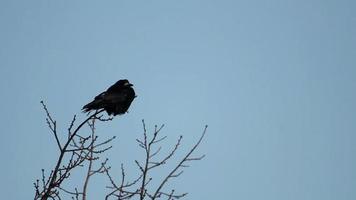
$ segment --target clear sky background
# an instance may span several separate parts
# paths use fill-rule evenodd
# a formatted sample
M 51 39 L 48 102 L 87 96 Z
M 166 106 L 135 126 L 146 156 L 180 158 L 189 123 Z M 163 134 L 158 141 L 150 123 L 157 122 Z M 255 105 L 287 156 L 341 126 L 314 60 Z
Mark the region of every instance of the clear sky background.
M 209 125 L 207 136 L 195 155 L 206 154 L 206 158 L 191 165 L 180 178 L 173 181 L 166 189 L 176 188 L 178 192 L 190 192 L 186 199 L 301 200 L 356 200 L 356 0 L 255 0 L 237 1 L 182 0 L 178 1 L 158 0 L 137 1 L 133 0 L 85 1 L 70 1 L 38 0 L 32 1 L 0 0 L 0 78 L 1 98 L 0 183 L 1 199 L 13 200 L 34 198 L 33 181 L 41 176 L 41 168 L 50 169 L 54 164 L 57 151 L 55 142 L 46 126 L 40 100 L 44 100 L 58 122 L 59 128 L 64 134 L 73 115 L 77 114 L 80 121 L 86 116 L 80 112 L 82 106 L 119 79 L 128 78 L 134 85 L 138 96 L 134 101 L 127 115 L 117 117 L 111 122 L 98 124 L 98 133 L 102 139 L 116 135 L 117 139 L 113 143 L 114 147 L 108 154 L 115 173 L 119 174 L 119 165 L 123 162 L 131 174 L 137 173 L 133 160 L 141 158 L 142 153 L 135 144 L 135 139 L 142 135 L 141 119 L 145 119 L 150 131 L 157 124 L 166 124 L 162 134 L 168 135 L 167 147 L 171 145 L 181 133 L 184 137 L 179 157 L 199 138 L 205 124 Z M 108 180 L 93 179 L 88 199 L 102 199 Z M 157 177 L 164 175 L 167 171 L 157 172 Z

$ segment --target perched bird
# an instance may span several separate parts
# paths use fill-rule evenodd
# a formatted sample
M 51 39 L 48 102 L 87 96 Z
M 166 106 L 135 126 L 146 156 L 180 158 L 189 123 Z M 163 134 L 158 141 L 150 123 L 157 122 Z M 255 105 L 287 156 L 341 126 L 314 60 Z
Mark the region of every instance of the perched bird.
M 124 79 L 118 81 L 104 92 L 103 92 L 95 97 L 93 101 L 87 104 L 82 108 L 83 112 L 88 112 L 93 110 L 104 109 L 107 113 L 109 115 L 115 115 L 113 116 L 120 115 L 126 113 L 132 102 L 135 97 L 135 92 L 133 88 L 131 87 L 133 86 L 128 80 Z

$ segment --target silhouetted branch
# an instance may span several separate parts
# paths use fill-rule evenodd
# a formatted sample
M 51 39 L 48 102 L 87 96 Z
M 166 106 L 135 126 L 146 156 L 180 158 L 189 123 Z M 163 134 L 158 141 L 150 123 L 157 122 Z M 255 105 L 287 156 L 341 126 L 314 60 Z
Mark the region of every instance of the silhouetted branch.
M 52 118 L 48 110 L 46 105 L 45 105 L 43 101 L 39 102 L 42 104 L 43 108 L 45 111 L 47 116 L 46 121 L 48 125 L 48 126 L 54 135 L 58 146 L 61 152 L 62 148 L 57 134 L 56 123 L 56 121 L 52 119 Z
M 187 195 L 188 193 L 176 194 L 174 189 L 169 192 L 162 191 L 163 187 L 168 183 L 169 179 L 177 177 L 181 175 L 184 172 L 178 170 L 189 166 L 184 163 L 191 161 L 201 160 L 205 156 L 191 157 L 192 154 L 200 144 L 205 135 L 208 126 L 206 126 L 201 136 L 197 142 L 183 158 L 169 173 L 159 184 L 152 194 L 148 188 L 152 179 L 150 176 L 150 171 L 155 168 L 161 167 L 167 163 L 175 154 L 180 146 L 183 137 L 181 135 L 178 139 L 172 150 L 162 159 L 158 161 L 151 160 L 157 155 L 158 155 L 162 148 L 161 146 L 154 150 L 154 145 L 163 141 L 167 136 L 158 137 L 160 132 L 164 126 L 163 125 L 159 127 L 155 126 L 155 130 L 151 139 L 149 138 L 144 120 L 143 122 L 143 139 L 136 139 L 138 146 L 144 149 L 145 159 L 142 165 L 138 160 L 134 161 L 140 171 L 140 175 L 134 181 L 125 183 L 125 177 L 126 177 L 123 165 L 121 167 L 121 184 L 116 184 L 109 172 L 109 170 L 106 170 L 106 174 L 109 179 L 111 184 L 108 188 L 113 190 L 104 198 L 108 200 L 111 196 L 118 200 L 129 199 L 138 195 L 140 200 L 147 199 L 153 200 L 162 198 L 173 199 L 178 199 Z M 137 185 L 138 181 L 141 183 Z
M 154 199 L 162 194 L 161 190 L 163 187 L 168 181 L 168 179 L 180 176 L 183 172 L 183 171 L 176 173 L 178 169 L 182 168 L 183 167 L 187 167 L 184 163 L 189 161 L 196 160 L 201 160 L 205 155 L 202 156 L 197 158 L 189 158 L 189 157 L 195 150 L 199 145 L 204 137 L 207 129 L 207 126 L 205 126 L 204 130 L 201 136 L 198 141 L 193 147 L 186 155 L 181 161 L 166 177 L 159 186 L 154 194 L 152 199 Z M 185 194 L 183 195 L 177 195 L 180 196 L 185 196 Z
M 52 199 L 61 199 L 59 195 L 59 190 L 74 196 L 73 199 L 78 199 L 81 194 L 82 199 L 86 199 L 86 189 L 91 175 L 102 172 L 102 169 L 92 170 L 92 165 L 93 161 L 99 159 L 97 155 L 109 150 L 112 146 L 104 147 L 114 139 L 114 137 L 103 142 L 97 143 L 97 137 L 94 133 L 94 123 L 95 119 L 100 119 L 96 116 L 105 110 L 102 109 L 97 111 L 89 116 L 73 130 L 76 119 L 75 114 L 69 126 L 67 140 L 62 144 L 60 141 L 56 126 L 56 122 L 51 115 L 46 105 L 41 100 L 41 103 L 46 114 L 46 121 L 50 129 L 54 136 L 60 151 L 58 159 L 54 168 L 50 173 L 49 177 L 45 177 L 44 169 L 42 170 L 41 187 L 38 179 L 34 184 L 35 190 L 35 200 L 39 199 L 43 200 Z M 88 170 L 87 176 L 84 183 L 83 192 L 79 192 L 76 187 L 74 191 L 63 188 L 62 184 L 64 180 L 69 178 L 73 169 L 78 167 L 82 167 L 85 161 L 88 161 L 90 167 Z M 79 135 L 79 131 L 87 122 L 91 130 L 91 135 L 86 137 Z M 64 159 L 67 154 L 68 156 L 68 161 L 65 165 Z

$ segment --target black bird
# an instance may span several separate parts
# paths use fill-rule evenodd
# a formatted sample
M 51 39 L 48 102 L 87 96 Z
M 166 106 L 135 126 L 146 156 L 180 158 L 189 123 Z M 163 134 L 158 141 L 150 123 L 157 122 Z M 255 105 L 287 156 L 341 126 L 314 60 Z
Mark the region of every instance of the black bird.
M 123 79 L 118 81 L 104 92 L 103 92 L 95 97 L 95 99 L 91 102 L 87 104 L 82 108 L 83 112 L 88 112 L 92 110 L 105 109 L 109 116 L 113 114 L 114 116 L 118 115 L 125 114 L 130 106 L 134 98 L 136 97 L 134 89 L 131 87 L 133 86 L 127 79 Z

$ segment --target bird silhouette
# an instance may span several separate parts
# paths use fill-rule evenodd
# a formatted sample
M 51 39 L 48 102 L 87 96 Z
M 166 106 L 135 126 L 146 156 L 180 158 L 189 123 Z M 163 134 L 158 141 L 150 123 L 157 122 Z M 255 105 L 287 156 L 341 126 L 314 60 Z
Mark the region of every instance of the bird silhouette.
M 95 97 L 93 101 L 87 104 L 82 108 L 83 112 L 89 112 L 93 110 L 95 110 L 104 109 L 107 113 L 109 115 L 114 115 L 114 116 L 118 115 L 125 114 L 130 106 L 135 97 L 136 97 L 134 89 L 132 88 L 133 84 L 131 84 L 127 79 L 123 79 L 118 81 L 104 92 L 103 92 Z

